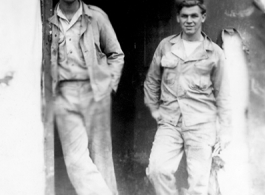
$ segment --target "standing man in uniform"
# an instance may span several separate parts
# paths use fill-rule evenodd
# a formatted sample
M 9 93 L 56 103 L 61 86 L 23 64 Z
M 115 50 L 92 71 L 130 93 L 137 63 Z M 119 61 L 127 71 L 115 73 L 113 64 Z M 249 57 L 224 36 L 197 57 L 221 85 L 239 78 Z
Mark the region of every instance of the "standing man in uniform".
M 229 85 L 226 70 L 225 56 L 221 48 L 211 41 L 211 40 L 206 34 L 202 32 L 202 25 L 206 18 L 206 7 L 203 0 L 183 0 L 177 6 L 177 20 L 182 30 L 180 34 L 167 37 L 161 41 L 156 50 L 146 78 L 144 87 L 145 93 L 145 103 L 150 109 L 152 116 L 157 120 L 158 126 L 150 156 L 147 174 L 155 189 L 156 195 L 174 195 L 178 194 L 175 175 L 184 151 L 186 155 L 188 178 L 188 188 L 185 194 L 192 195 L 207 195 L 208 185 L 212 159 L 213 146 L 217 143 L 223 150 L 229 141 L 230 116 L 229 99 Z M 217 140 L 217 129 L 216 125 L 217 119 L 220 123 L 221 129 Z
M 81 0 L 60 0 L 58 5 L 55 8 L 55 13 L 49 20 L 52 27 L 51 64 L 53 83 L 53 92 L 55 96 L 55 118 L 63 151 L 65 162 L 70 180 L 74 187 L 78 195 L 118 195 L 112 156 L 111 127 L 110 117 L 111 107 L 111 92 L 117 90 L 124 62 L 124 55 L 108 17 L 100 8 L 93 6 L 84 4 Z

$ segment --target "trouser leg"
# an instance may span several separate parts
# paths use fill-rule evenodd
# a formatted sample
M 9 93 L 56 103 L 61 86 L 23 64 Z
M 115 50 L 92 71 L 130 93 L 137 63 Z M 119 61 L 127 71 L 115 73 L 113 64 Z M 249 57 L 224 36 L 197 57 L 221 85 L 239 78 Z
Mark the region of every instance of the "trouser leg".
M 61 92 L 56 101 L 56 121 L 61 142 L 63 151 L 68 174 L 71 181 L 78 195 L 111 195 L 112 193 L 110 189 L 107 185 L 105 181 L 97 167 L 92 160 L 88 148 L 88 139 L 86 126 L 84 121 L 84 117 L 80 110 L 81 105 L 80 104 L 80 92 L 82 92 L 79 85 L 69 85 L 71 86 L 66 86 L 61 89 Z
M 153 144 L 149 161 L 149 165 L 147 169 L 147 175 L 155 189 L 156 195 L 177 195 L 178 193 L 177 189 L 176 182 L 175 174 L 178 168 L 181 159 L 183 154 L 183 141 L 182 137 L 180 133 L 180 128 L 173 126 L 169 124 L 161 124 L 158 129 Z
M 188 193 L 190 195 L 207 195 L 209 180 L 211 166 L 212 160 L 212 148 L 215 142 L 216 138 L 216 132 L 215 123 L 209 123 L 207 124 L 197 125 L 197 129 L 188 130 L 183 132 L 183 134 L 185 145 L 185 149 L 187 165 L 188 177 L 188 182 L 189 186 Z
M 118 194 L 113 161 L 112 153 L 111 130 L 110 111 L 111 113 L 111 99 L 110 95 L 97 102 L 96 103 L 92 97 L 88 102 L 87 110 L 85 105 L 83 111 L 85 119 L 88 137 L 88 145 L 91 157 L 93 161 L 102 175 L 108 186 L 114 194 Z

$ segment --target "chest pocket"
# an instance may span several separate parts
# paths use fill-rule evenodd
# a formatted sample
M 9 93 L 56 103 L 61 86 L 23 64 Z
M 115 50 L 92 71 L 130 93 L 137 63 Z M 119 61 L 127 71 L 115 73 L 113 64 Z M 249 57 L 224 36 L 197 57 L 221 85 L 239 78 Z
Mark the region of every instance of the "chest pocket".
M 179 63 L 178 59 L 174 58 L 171 58 L 167 56 L 163 56 L 161 60 L 161 65 L 163 69 L 163 76 L 162 78 L 165 84 L 168 85 L 172 85 L 176 82 L 177 76 L 178 67 Z
M 194 77 L 199 79 L 195 79 L 194 84 L 200 88 L 200 89 L 204 90 L 208 88 L 211 84 L 211 74 L 213 67 L 214 62 L 210 62 L 206 60 L 207 61 L 203 60 L 194 64 L 194 68 L 197 75 L 197 76 Z
M 207 75 L 211 74 L 212 69 L 213 65 L 213 62 L 210 62 L 202 60 L 202 61 L 195 63 L 194 65 L 196 73 L 202 75 Z

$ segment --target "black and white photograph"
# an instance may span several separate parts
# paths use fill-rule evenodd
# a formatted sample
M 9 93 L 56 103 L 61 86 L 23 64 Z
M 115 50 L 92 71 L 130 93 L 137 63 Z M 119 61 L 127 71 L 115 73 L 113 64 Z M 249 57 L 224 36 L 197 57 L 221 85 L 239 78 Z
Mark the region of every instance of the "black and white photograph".
M 132 1 L 118 0 L 112 1 L 96 0 L 7 0 L 0 7 L 0 195 L 265 195 L 265 97 L 265 0 L 138 0 Z

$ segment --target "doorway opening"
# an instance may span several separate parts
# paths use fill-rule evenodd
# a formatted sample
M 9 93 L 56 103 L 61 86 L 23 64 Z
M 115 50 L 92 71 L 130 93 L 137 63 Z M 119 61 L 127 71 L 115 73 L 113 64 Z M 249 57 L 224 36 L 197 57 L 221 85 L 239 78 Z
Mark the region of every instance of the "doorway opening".
M 112 24 L 125 56 L 125 63 L 117 93 L 113 96 L 112 103 L 112 132 L 113 154 L 115 169 L 119 191 L 121 195 L 126 194 L 153 194 L 151 187 L 145 181 L 145 169 L 147 165 L 153 139 L 156 129 L 156 123 L 152 118 L 148 110 L 144 104 L 143 85 L 144 79 L 154 52 L 160 40 L 172 33 L 175 26 L 175 21 L 172 17 L 172 8 L 174 8 L 174 0 L 166 2 L 162 0 L 148 1 L 139 0 L 131 2 L 127 2 L 122 0 L 111 1 L 97 0 L 84 0 L 84 3 L 97 6 L 106 12 Z M 57 195 L 64 194 L 74 194 L 74 190 L 70 182 L 66 173 L 60 141 L 57 131 L 55 129 L 55 190 Z M 55 7 L 59 0 L 53 0 L 53 7 Z

